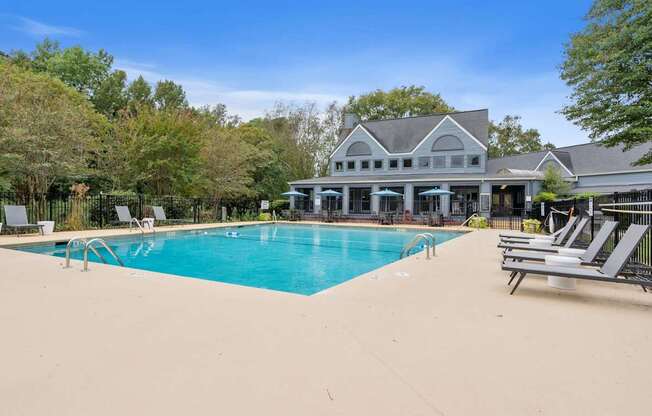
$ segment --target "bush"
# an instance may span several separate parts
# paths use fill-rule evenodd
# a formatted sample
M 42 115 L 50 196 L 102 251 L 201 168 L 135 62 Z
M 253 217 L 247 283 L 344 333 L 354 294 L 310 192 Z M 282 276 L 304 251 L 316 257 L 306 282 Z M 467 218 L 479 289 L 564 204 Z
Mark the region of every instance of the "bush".
M 489 227 L 488 223 L 487 218 L 483 217 L 474 217 L 469 221 L 468 226 L 474 228 L 482 229 L 487 228 Z
M 259 214 L 257 219 L 259 220 L 257 221 L 271 221 L 272 218 L 270 213 L 265 212 Z
M 557 199 L 557 195 L 555 193 L 549 192 L 541 192 L 538 194 L 533 198 L 534 202 L 538 203 L 543 202 L 553 202 Z
M 270 210 L 274 210 L 277 211 L 289 209 L 290 205 L 290 201 L 286 199 L 280 199 L 278 200 L 274 200 L 270 202 Z
M 574 196 L 573 198 L 579 200 L 593 198 L 600 196 L 602 194 L 595 192 L 584 192 Z
M 524 232 L 529 233 L 536 233 L 540 230 L 541 224 L 540 220 L 534 219 L 527 219 L 522 221 L 523 228 Z

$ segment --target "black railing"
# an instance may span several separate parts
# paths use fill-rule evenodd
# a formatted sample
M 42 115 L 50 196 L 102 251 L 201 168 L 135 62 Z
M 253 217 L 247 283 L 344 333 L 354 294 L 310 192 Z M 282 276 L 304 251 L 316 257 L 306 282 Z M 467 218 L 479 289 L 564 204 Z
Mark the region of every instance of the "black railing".
M 562 200 L 544 204 L 543 212 L 540 203 L 534 204 L 530 217 L 543 221 L 551 215 L 556 228 L 562 227 L 568 220 L 568 213 L 572 211 L 575 216 L 585 216 L 589 215 L 592 203 L 593 214 L 590 218 L 590 226 L 586 228 L 581 238 L 581 243 L 588 245 L 605 220 L 618 221 L 619 225 L 609 241 L 605 246 L 603 255 L 607 256 L 631 224 L 652 225 L 652 189 L 642 191 L 602 195 L 589 199 L 582 199 Z M 652 274 L 652 232 L 648 231 L 632 258 L 633 264 L 641 269 L 642 273 L 648 275 Z
M 89 229 L 121 227 L 125 224 L 119 224 L 115 205 L 123 205 L 128 207 L 132 216 L 137 218 L 154 217 L 151 206 L 162 206 L 168 219 L 180 220 L 190 223 L 205 223 L 222 221 L 222 207 L 226 207 L 226 221 L 245 220 L 254 220 L 258 214 L 256 204 L 251 202 L 222 204 L 213 198 L 197 198 L 174 196 L 128 195 L 100 194 L 78 198 L 72 195 L 33 195 L 28 197 L 9 192 L 0 193 L 0 223 L 6 223 L 3 205 L 25 205 L 30 223 L 41 221 L 55 221 L 55 230 L 80 229 Z M 8 228 L 3 226 L 2 233 L 6 233 Z

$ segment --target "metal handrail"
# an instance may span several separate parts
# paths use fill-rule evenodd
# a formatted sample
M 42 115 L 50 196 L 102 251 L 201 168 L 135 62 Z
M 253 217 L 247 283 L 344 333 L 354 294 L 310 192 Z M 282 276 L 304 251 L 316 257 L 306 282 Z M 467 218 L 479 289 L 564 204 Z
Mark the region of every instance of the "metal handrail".
M 131 219 L 129 224 L 130 232 L 134 223 L 138 226 L 138 227 L 141 232 L 142 235 L 146 234 L 141 224 L 138 220 L 137 218 L 131 218 Z
M 430 246 L 433 258 L 436 255 L 435 250 L 435 246 L 436 246 L 435 242 L 435 238 L 433 234 L 428 232 L 424 232 L 426 233 L 422 233 L 422 234 L 430 239 Z
M 84 264 L 83 271 L 88 271 L 88 250 L 93 248 L 93 243 L 98 243 L 102 245 L 112 256 L 120 265 L 124 267 L 124 264 L 117 254 L 109 247 L 103 239 L 99 238 L 94 238 L 87 242 L 84 249 L 83 258 Z
M 473 214 L 466 219 L 460 226 L 463 226 L 468 223 L 471 219 L 475 217 L 479 217 L 480 216 L 476 213 Z
M 66 246 L 65 264 L 64 268 L 70 268 L 71 250 L 73 242 L 78 241 L 82 243 L 85 249 L 87 247 L 88 241 L 86 238 L 80 237 L 74 237 L 70 239 Z M 97 251 L 93 246 L 89 249 L 91 249 L 96 256 L 97 256 L 106 264 L 107 262 L 103 255 Z
M 400 259 L 404 258 L 409 252 L 412 249 L 422 240 L 424 240 L 426 244 L 426 259 L 430 259 L 430 237 L 423 234 L 418 234 L 408 243 L 404 246 L 400 254 Z

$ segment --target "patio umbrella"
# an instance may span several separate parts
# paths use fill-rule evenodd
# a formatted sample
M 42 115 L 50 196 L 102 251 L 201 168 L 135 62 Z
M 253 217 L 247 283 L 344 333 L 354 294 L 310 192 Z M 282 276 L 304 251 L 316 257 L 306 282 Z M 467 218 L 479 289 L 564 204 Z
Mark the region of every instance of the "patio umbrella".
M 294 191 L 291 191 L 285 192 L 281 194 L 282 196 L 291 197 L 306 197 L 309 195 L 296 191 L 292 190 Z
M 455 193 L 450 191 L 439 189 L 434 188 L 429 190 L 421 192 L 418 194 L 421 196 L 431 197 L 445 195 L 452 195 Z M 433 210 L 433 199 L 431 199 L 430 202 L 429 207 L 429 211 L 432 212 Z
M 331 189 L 330 189 L 319 192 L 317 193 L 323 197 L 336 197 L 334 198 L 340 197 L 343 195 L 342 193 Z M 328 199 L 328 211 L 332 210 L 330 205 L 331 201 L 332 200 Z
M 388 201 L 390 197 L 403 197 L 403 194 L 390 190 L 386 188 L 386 189 L 380 191 L 372 192 L 371 195 L 379 196 L 379 197 L 383 198 L 383 197 L 387 198 L 386 201 Z M 387 209 L 388 202 L 386 202 L 386 211 Z

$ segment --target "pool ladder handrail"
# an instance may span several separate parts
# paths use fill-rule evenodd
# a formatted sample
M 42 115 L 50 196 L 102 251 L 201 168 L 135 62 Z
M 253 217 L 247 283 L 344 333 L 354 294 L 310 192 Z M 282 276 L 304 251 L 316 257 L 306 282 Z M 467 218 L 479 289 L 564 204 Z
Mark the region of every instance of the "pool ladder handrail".
M 132 217 L 129 224 L 130 232 L 133 227 L 134 222 L 140 231 L 142 236 L 144 236 L 146 232 L 142 225 L 142 223 L 136 218 Z M 153 224 L 151 228 L 148 227 L 150 231 L 154 234 L 156 233 L 154 226 L 153 227 Z
M 83 259 L 84 265 L 83 270 L 84 272 L 88 271 L 88 250 L 90 249 L 96 252 L 93 246 L 94 243 L 98 243 L 107 250 L 112 257 L 120 264 L 120 266 L 124 267 L 124 264 L 120 258 L 108 245 L 102 238 L 96 238 L 89 240 L 86 244 L 84 248 Z
M 426 259 L 430 259 L 430 246 L 432 249 L 433 257 L 435 253 L 434 250 L 434 236 L 430 233 L 420 233 L 415 236 L 410 242 L 405 245 L 401 251 L 400 256 L 401 259 L 405 257 L 416 245 L 422 241 L 425 241 L 426 247 Z
M 80 242 L 85 249 L 89 240 L 85 238 L 77 236 L 70 239 L 66 245 L 65 260 L 65 264 L 64 268 L 70 268 L 70 262 L 71 256 L 72 246 L 74 242 Z M 107 262 L 104 256 L 100 253 L 92 246 L 91 249 L 95 255 L 99 258 L 106 264 Z

